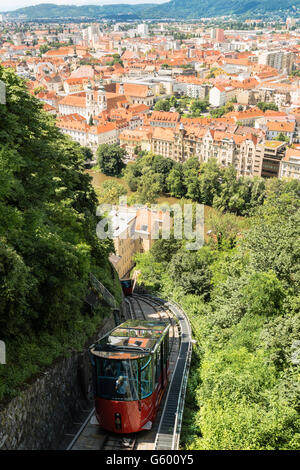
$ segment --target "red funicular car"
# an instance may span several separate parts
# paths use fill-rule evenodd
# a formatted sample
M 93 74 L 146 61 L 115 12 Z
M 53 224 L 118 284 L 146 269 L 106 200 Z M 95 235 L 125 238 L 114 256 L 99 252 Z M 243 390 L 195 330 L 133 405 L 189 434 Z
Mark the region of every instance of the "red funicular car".
M 90 353 L 93 369 L 96 416 L 100 425 L 107 430 L 118 433 L 131 433 L 151 428 L 168 381 L 169 349 L 169 334 L 170 324 L 162 321 L 154 321 L 129 320 L 114 329 L 90 347 Z

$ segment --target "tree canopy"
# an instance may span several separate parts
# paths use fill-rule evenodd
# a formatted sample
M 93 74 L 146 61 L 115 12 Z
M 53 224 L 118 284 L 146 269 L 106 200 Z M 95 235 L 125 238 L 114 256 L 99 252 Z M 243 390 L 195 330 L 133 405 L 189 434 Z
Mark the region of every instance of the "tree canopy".
M 107 144 L 103 144 L 98 147 L 97 152 L 97 159 L 99 166 L 101 170 L 105 175 L 112 176 L 119 176 L 123 168 L 125 168 L 125 164 L 123 160 L 126 155 L 126 151 L 122 148 L 115 144 L 111 145 Z
M 88 337 L 94 334 L 108 308 L 102 305 L 92 310 L 85 301 L 90 288 L 89 276 L 92 272 L 120 302 L 121 291 L 117 276 L 107 258 L 114 248 L 110 240 L 99 240 L 96 234 L 96 227 L 99 220 L 96 216 L 97 197 L 91 183 L 91 178 L 84 170 L 84 159 L 90 156 L 88 151 L 59 131 L 53 119 L 42 110 L 42 103 L 28 93 L 25 82 L 12 71 L 0 66 L 0 79 L 6 84 L 6 104 L 0 104 L 0 339 L 6 342 L 7 361 L 8 367 L 0 367 L 0 399 L 15 396 L 24 382 L 50 364 L 59 356 L 66 355 L 73 349 L 82 350 Z
M 114 249 L 111 242 L 99 240 L 96 235 L 97 218 L 96 214 L 97 198 L 92 186 L 90 176 L 84 172 L 85 150 L 59 131 L 52 118 L 42 111 L 42 104 L 28 93 L 25 84 L 13 71 L 0 67 L 0 78 L 6 85 L 6 105 L 0 104 L 0 323 L 1 339 L 11 339 L 21 334 L 51 333 L 70 328 L 80 319 L 87 290 L 90 272 L 101 278 L 108 288 L 113 289 L 113 279 L 107 255 Z
M 237 215 L 250 215 L 255 208 L 263 203 L 266 198 L 276 187 L 280 194 L 290 192 L 295 195 L 300 194 L 300 183 L 296 180 L 291 181 L 274 178 L 267 180 L 260 177 L 237 177 L 237 172 L 233 166 L 223 167 L 217 163 L 216 158 L 209 158 L 208 162 L 200 163 L 197 157 L 192 157 L 183 163 L 175 162 L 168 158 L 148 153 L 137 158 L 135 162 L 127 166 L 124 175 L 131 191 L 137 192 L 137 198 L 146 202 L 151 202 L 162 193 L 167 193 L 174 197 L 190 199 L 196 202 L 212 206 L 224 212 L 230 212 Z M 151 188 L 151 176 L 156 187 Z M 151 201 L 147 199 L 147 194 L 152 194 Z M 140 199 L 138 192 L 144 192 Z M 150 178 L 144 175 L 150 172 Z

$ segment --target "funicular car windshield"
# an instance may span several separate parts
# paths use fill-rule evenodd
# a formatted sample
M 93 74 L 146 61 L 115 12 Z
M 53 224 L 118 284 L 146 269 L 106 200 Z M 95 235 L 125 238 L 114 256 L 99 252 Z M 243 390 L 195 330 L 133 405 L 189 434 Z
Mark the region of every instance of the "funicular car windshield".
M 157 343 L 168 326 L 165 322 L 161 322 L 134 320 L 129 320 L 114 329 L 110 333 L 99 340 L 90 350 L 95 375 L 96 395 L 100 398 L 119 401 L 132 401 L 146 398 L 152 394 L 153 390 L 153 368 L 157 366 L 154 363 L 154 351 Z
M 96 379 L 97 395 L 102 398 L 113 400 L 133 401 L 138 399 L 138 363 L 136 359 L 130 359 L 132 360 L 124 359 L 120 360 L 116 359 L 104 358 L 96 357 Z

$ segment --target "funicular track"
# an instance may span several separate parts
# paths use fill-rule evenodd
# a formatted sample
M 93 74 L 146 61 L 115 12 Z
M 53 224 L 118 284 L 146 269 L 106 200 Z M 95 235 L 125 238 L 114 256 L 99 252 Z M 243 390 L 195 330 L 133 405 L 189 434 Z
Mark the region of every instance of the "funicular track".
M 136 294 L 126 299 L 128 309 L 128 318 L 141 320 L 157 318 L 171 323 L 170 354 L 170 374 L 168 387 L 164 395 L 157 418 L 151 431 L 143 431 L 137 434 L 121 435 L 106 432 L 97 424 L 94 410 L 91 411 L 77 432 L 67 446 L 67 450 L 141 450 L 145 449 L 170 450 L 178 449 L 181 425 L 181 420 L 184 404 L 185 392 L 191 354 L 191 330 L 188 320 L 179 306 L 172 302 L 168 302 L 160 298 L 145 294 Z

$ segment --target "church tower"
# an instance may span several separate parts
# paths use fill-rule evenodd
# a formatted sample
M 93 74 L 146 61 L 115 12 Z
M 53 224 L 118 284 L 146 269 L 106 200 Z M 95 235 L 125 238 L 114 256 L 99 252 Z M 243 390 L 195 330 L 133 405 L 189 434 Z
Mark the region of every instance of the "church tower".
M 92 85 L 90 80 L 89 78 L 86 92 L 86 107 L 91 107 L 94 103 L 94 97 Z
M 89 124 L 90 118 L 91 116 L 95 115 L 95 109 L 94 92 L 90 79 L 89 78 L 86 92 L 86 120 Z
M 118 53 L 121 58 L 121 56 L 123 51 L 122 50 L 121 43 L 119 40 L 118 45 Z
M 98 99 L 97 98 L 98 105 L 99 109 L 100 107 L 99 113 L 107 109 L 106 95 L 106 91 L 104 85 L 103 86 L 103 81 L 104 80 L 100 79 L 98 85 L 97 89 Z
M 120 95 L 124 95 L 124 84 L 121 82 L 119 86 L 119 93 Z
M 80 64 L 80 60 L 77 54 L 76 46 L 74 46 L 73 54 L 72 56 L 71 63 L 71 67 L 70 67 L 72 71 L 76 70 L 79 66 Z

